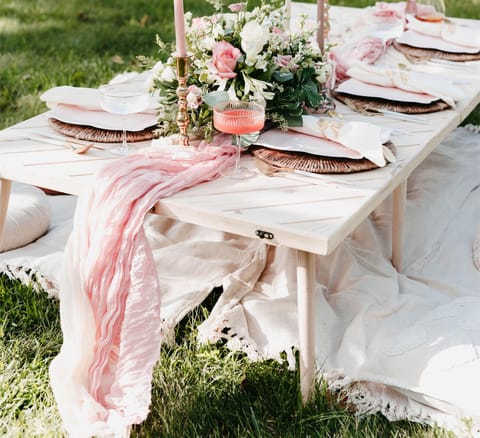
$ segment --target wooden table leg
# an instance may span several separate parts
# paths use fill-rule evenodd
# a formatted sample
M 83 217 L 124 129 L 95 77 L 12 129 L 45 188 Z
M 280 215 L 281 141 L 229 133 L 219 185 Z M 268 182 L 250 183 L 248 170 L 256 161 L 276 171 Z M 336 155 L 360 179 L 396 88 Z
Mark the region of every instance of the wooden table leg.
M 402 268 L 405 218 L 407 187 L 407 180 L 405 180 L 394 190 L 393 195 L 392 229 L 392 263 L 398 272 L 401 272 Z
M 297 296 L 298 312 L 300 367 L 300 385 L 303 402 L 306 403 L 309 399 L 311 390 L 314 383 L 315 371 L 315 334 L 314 330 L 315 314 L 314 298 L 315 284 L 315 255 L 305 251 L 297 250 Z
M 6 221 L 6 217 L 8 206 L 11 189 L 12 181 L 6 179 L 0 178 L 0 248 L 2 243 L 3 231 Z

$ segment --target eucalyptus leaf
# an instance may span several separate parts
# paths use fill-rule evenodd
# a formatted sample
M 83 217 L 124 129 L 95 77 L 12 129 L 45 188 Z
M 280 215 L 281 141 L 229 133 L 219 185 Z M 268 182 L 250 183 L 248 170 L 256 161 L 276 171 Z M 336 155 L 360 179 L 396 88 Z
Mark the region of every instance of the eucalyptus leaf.
M 276 71 L 278 72 L 274 72 L 273 76 L 277 81 L 281 83 L 286 82 L 293 79 L 293 77 L 294 77 L 292 73 L 287 71 Z
M 221 104 L 225 103 L 229 100 L 229 96 L 227 92 L 225 91 L 213 91 L 215 92 L 206 93 L 203 97 L 203 101 L 209 106 L 213 108 L 214 107 Z

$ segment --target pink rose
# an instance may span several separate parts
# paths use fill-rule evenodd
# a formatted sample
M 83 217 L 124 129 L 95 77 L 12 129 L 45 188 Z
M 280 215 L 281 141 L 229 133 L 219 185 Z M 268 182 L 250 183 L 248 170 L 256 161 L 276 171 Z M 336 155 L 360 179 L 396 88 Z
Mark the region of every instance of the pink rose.
M 212 52 L 212 68 L 214 71 L 220 78 L 225 79 L 235 78 L 237 74 L 234 71 L 238 59 L 241 53 L 240 50 L 229 43 L 225 41 L 222 41 L 215 43 Z
M 199 107 L 202 103 L 202 92 L 200 88 L 194 85 L 190 85 L 188 88 L 188 93 L 186 98 L 187 102 L 188 108 L 195 109 Z
M 231 12 L 238 12 L 243 11 L 246 7 L 246 3 L 236 3 L 228 6 Z
M 292 58 L 292 55 L 277 55 L 275 58 L 275 62 L 279 67 L 284 68 L 288 68 L 288 66 Z
M 277 27 L 272 27 L 271 32 L 274 34 L 279 36 L 283 41 L 287 41 L 288 39 L 288 35 L 281 29 Z

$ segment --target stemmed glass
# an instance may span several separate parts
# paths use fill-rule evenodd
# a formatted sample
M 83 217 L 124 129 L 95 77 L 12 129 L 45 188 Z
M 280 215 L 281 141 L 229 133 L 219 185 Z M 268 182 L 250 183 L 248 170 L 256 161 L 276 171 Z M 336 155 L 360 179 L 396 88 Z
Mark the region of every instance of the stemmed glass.
M 235 163 L 234 167 L 226 170 L 223 175 L 238 179 L 252 176 L 254 172 L 249 169 L 240 166 L 240 156 L 242 145 L 242 136 L 260 131 L 264 127 L 265 119 L 265 111 L 264 106 L 256 102 L 238 101 L 230 101 L 214 108 L 213 115 L 213 122 L 216 129 L 221 132 L 233 135 L 234 143 L 236 150 Z
M 144 110 L 148 107 L 150 100 L 150 93 L 144 89 L 140 89 L 138 85 L 129 83 L 114 83 L 101 86 L 100 89 L 101 97 L 100 104 L 103 109 L 108 112 L 122 115 L 122 145 L 108 150 L 116 155 L 126 155 L 136 150 L 136 149 L 128 145 L 126 133 L 127 129 L 127 116 Z

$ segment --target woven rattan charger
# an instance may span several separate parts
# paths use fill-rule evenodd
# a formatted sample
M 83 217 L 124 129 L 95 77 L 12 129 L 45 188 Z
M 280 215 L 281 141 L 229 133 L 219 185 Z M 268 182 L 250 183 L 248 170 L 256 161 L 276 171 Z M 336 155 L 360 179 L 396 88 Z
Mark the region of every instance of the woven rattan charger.
M 379 167 L 366 158 L 356 159 L 336 157 L 329 157 L 299 152 L 281 151 L 259 146 L 252 145 L 249 152 L 255 157 L 267 163 L 272 166 L 315 173 L 335 174 L 346 173 L 350 173 L 371 170 Z M 385 145 L 395 154 L 395 149 L 392 143 L 388 141 Z
M 90 126 L 78 125 L 67 123 L 54 118 L 49 118 L 48 121 L 51 127 L 58 132 L 66 136 L 72 137 L 83 140 L 104 143 L 118 143 L 122 141 L 122 130 L 106 130 Z M 156 137 L 155 132 L 156 127 L 154 126 L 140 131 L 127 131 L 126 136 L 128 142 L 137 142 L 149 140 Z
M 404 44 L 394 41 L 393 45 L 397 50 L 405 55 L 410 58 L 423 59 L 433 59 L 431 58 L 439 59 L 456 62 L 463 62 L 480 60 L 480 51 L 476 53 L 459 53 L 447 52 L 434 49 L 424 48 L 419 48 Z
M 358 96 L 340 92 L 332 91 L 332 96 L 353 110 L 359 112 L 373 110 L 388 110 L 408 114 L 422 114 L 440 111 L 450 107 L 448 104 L 440 100 L 436 100 L 427 104 L 409 102 L 394 101 L 378 98 Z

